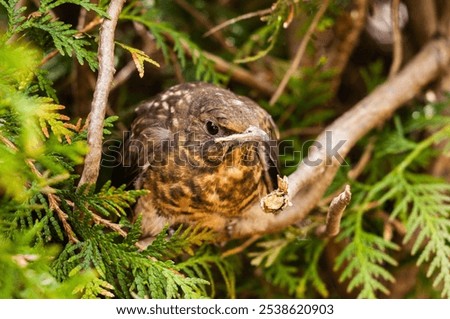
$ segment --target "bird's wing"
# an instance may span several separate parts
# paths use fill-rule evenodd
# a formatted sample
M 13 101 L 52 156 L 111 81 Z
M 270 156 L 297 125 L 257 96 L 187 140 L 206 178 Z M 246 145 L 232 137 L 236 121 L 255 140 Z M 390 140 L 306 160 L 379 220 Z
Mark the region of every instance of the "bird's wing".
M 119 173 L 128 187 L 142 188 L 142 179 L 150 166 L 154 163 L 155 159 L 159 160 L 168 152 L 164 148 L 169 145 L 171 136 L 170 131 L 167 127 L 167 110 L 161 104 L 156 102 L 157 98 L 144 102 L 136 108 L 136 117 L 132 124 L 131 129 L 123 144 L 121 168 Z

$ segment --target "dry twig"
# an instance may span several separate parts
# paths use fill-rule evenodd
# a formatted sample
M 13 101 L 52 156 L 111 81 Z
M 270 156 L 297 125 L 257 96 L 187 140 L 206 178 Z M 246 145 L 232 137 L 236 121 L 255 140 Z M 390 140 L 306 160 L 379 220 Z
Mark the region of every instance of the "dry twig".
M 389 214 L 381 210 L 377 210 L 375 214 L 376 217 L 382 219 L 384 223 L 383 237 L 387 240 L 391 240 L 393 235 L 393 231 L 395 228 L 395 230 L 400 236 L 404 237 L 406 233 L 406 229 L 405 225 L 397 219 L 393 219 Z
M 99 48 L 98 52 L 99 58 L 99 71 L 95 90 L 91 107 L 91 112 L 89 116 L 89 122 L 87 142 L 90 150 L 85 159 L 85 163 L 79 186 L 86 183 L 96 183 L 99 174 L 102 146 L 103 126 L 108 98 L 115 70 L 114 67 L 114 36 L 118 18 L 125 0 L 112 0 L 108 8 L 107 13 L 110 19 L 103 21 L 100 33 Z
M 350 186 L 346 184 L 344 191 L 332 200 L 327 214 L 326 223 L 323 227 L 319 227 L 317 230 L 317 234 L 321 237 L 334 237 L 339 233 L 340 229 L 340 223 L 343 213 L 350 202 L 351 196 Z
M 412 32 L 414 40 L 418 45 L 422 45 L 431 39 L 438 29 L 438 19 L 437 6 L 436 1 L 428 1 L 406 0 L 402 0 L 406 5 L 408 9 L 408 16 L 409 18 L 408 27 Z M 442 7 L 442 12 L 449 11 L 445 9 L 445 4 L 443 9 Z
M 356 165 L 349 171 L 347 175 L 350 180 L 356 180 L 358 177 L 363 171 L 369 162 L 372 156 L 373 151 L 375 146 L 375 140 L 371 139 L 365 149 L 362 155 Z

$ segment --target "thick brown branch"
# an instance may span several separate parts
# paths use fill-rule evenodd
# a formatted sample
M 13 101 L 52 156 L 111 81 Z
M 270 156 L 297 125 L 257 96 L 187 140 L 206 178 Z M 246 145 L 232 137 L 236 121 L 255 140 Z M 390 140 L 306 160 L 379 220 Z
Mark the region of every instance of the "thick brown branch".
M 114 36 L 118 18 L 125 0 L 112 0 L 108 8 L 107 14 L 111 18 L 104 21 L 101 28 L 98 53 L 99 57 L 99 72 L 95 89 L 89 117 L 88 136 L 87 140 L 90 150 L 85 159 L 85 163 L 82 175 L 80 180 L 79 185 L 86 183 L 95 183 L 99 174 L 102 146 L 103 125 L 108 98 L 115 70 L 114 67 Z
M 325 130 L 316 140 L 317 149 L 311 152 L 308 157 L 308 162 L 302 162 L 296 171 L 289 176 L 289 194 L 294 205 L 277 215 L 262 213 L 258 202 L 251 211 L 230 230 L 231 236 L 235 238 L 266 233 L 275 232 L 303 219 L 317 204 L 332 181 L 340 165 L 340 159 L 344 159 L 355 143 L 371 130 L 390 118 L 395 111 L 410 100 L 428 84 L 439 76 L 442 71 L 449 67 L 450 61 L 450 39 L 437 39 L 426 45 L 418 55 L 398 74 L 381 85 L 365 98 L 329 126 Z

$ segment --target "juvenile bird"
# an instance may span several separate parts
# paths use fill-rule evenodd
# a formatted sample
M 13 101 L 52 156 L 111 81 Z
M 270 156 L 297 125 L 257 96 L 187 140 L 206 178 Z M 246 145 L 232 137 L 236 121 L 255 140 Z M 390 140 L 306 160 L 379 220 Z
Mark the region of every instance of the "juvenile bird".
M 134 218 L 142 214 L 142 236 L 151 238 L 157 234 L 167 225 L 188 224 L 211 228 L 221 235 L 226 235 L 228 226 L 239 221 L 246 213 L 249 208 L 263 196 L 277 187 L 277 145 L 278 131 L 270 115 L 251 99 L 237 95 L 228 90 L 206 83 L 197 82 L 177 85 L 151 99 L 140 104 L 136 109 L 136 117 L 131 127 L 131 131 L 124 144 L 122 163 L 134 188 L 150 190 L 148 194 L 139 198 L 134 210 Z

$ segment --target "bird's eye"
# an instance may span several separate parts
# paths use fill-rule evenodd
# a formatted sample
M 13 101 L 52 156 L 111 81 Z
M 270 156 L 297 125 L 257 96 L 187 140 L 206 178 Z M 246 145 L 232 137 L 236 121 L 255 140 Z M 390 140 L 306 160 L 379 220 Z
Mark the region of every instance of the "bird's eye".
M 209 134 L 214 135 L 218 134 L 219 130 L 219 128 L 215 123 L 211 121 L 207 121 L 206 124 L 206 128 Z

